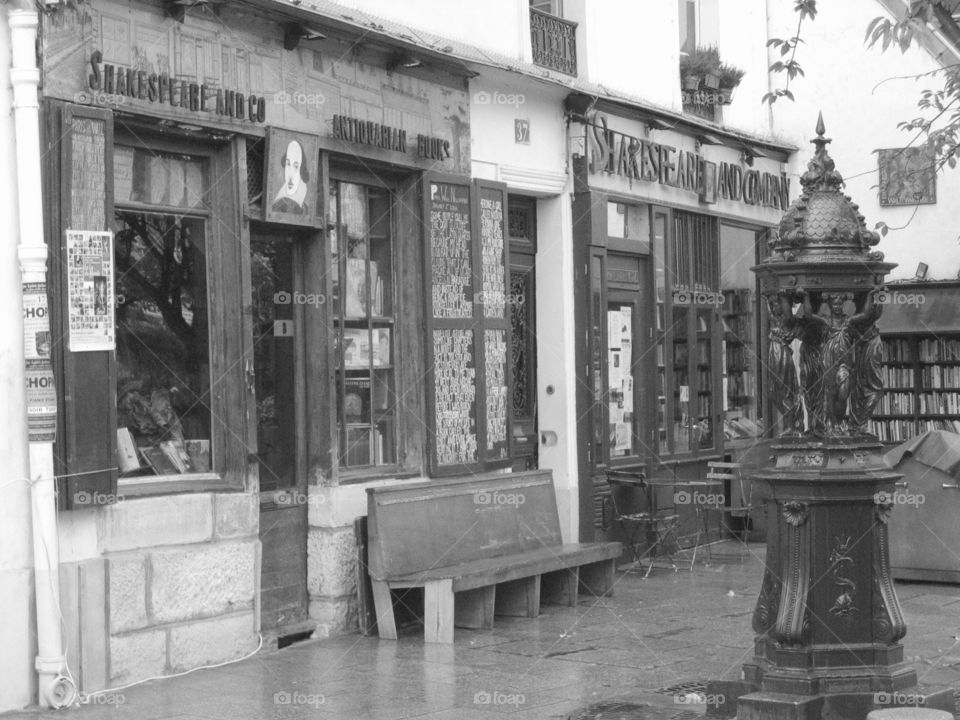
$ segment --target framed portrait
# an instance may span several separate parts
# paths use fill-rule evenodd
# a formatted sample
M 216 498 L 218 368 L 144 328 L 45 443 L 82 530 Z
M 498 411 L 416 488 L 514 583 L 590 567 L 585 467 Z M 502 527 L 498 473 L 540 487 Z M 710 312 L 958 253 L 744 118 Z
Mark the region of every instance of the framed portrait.
M 264 171 L 265 185 L 263 201 L 266 221 L 309 226 L 316 226 L 318 215 L 318 196 L 317 189 L 319 153 L 318 140 L 315 135 L 268 127 Z
M 933 161 L 925 147 L 912 147 L 910 148 L 888 149 L 878 150 L 879 176 L 879 201 L 881 206 L 898 206 L 936 203 L 936 174 Z
M 700 189 L 700 202 L 710 204 L 717 202 L 717 163 L 710 161 L 704 161 L 702 171 L 702 183 Z

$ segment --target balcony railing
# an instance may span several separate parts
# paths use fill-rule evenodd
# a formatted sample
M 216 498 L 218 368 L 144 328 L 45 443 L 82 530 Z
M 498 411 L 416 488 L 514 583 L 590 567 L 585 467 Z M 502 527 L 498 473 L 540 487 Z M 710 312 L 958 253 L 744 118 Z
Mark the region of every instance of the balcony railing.
M 576 37 L 577 24 L 559 17 L 531 8 L 530 13 L 530 21 L 533 62 L 540 66 L 573 76 L 577 76 Z

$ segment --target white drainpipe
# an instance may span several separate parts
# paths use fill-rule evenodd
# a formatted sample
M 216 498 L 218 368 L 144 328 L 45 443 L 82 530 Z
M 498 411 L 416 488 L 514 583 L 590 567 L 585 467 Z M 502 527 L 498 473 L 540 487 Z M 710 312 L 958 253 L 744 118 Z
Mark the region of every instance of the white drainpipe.
M 37 64 L 37 39 L 38 15 L 31 0 L 18 0 L 8 5 L 12 53 L 11 78 L 16 138 L 17 183 L 20 238 L 18 252 L 23 282 L 47 283 L 47 248 L 44 240 L 38 93 L 40 74 Z M 32 519 L 38 650 L 36 665 L 38 676 L 38 702 L 40 706 L 60 708 L 73 703 L 76 696 L 75 685 L 64 674 L 66 667 L 60 621 L 59 562 L 59 541 L 57 531 L 57 513 L 52 442 L 31 442 L 29 446 L 29 474 L 31 481 Z

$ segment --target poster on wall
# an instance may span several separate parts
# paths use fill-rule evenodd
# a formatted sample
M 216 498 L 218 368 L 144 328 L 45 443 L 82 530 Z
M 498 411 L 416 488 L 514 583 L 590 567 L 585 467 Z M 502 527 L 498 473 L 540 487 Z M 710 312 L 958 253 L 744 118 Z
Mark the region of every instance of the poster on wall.
M 317 223 L 317 165 L 319 158 L 318 138 L 314 135 L 269 127 L 265 157 L 263 202 L 266 221 L 312 226 Z
M 108 231 L 89 231 L 67 230 L 66 234 L 68 289 L 69 350 L 73 352 L 85 352 L 111 350 L 115 348 L 113 241 L 113 233 Z

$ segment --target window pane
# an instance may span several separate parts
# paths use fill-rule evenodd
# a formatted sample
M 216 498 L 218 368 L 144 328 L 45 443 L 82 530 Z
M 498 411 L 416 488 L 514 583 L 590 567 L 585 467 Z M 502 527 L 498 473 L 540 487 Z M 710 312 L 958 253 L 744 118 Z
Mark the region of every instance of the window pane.
M 608 409 L 610 458 L 638 455 L 634 404 L 633 349 L 635 344 L 633 334 L 634 306 L 613 302 L 608 305 L 607 317 L 608 325 Z
M 396 399 L 394 354 L 393 249 L 391 231 L 391 197 L 387 191 L 349 183 L 333 183 L 330 202 L 337 208 L 328 212 L 328 222 L 336 228 L 331 234 L 332 257 L 337 274 L 334 310 L 337 325 L 336 363 L 337 371 L 336 389 L 340 445 L 340 466 L 345 468 L 396 463 Z
M 185 208 L 198 208 L 204 205 L 204 186 L 203 163 L 200 159 L 184 155 L 154 152 L 146 149 L 116 146 L 114 152 L 114 197 L 117 204 L 136 202 Z
M 118 445 L 125 460 L 120 471 L 132 473 L 178 474 L 211 471 L 211 434 L 209 344 L 205 250 L 203 220 L 165 214 L 120 212 L 116 214 L 115 264 L 117 296 L 117 387 Z
M 657 375 L 656 380 L 657 402 L 657 454 L 669 454 L 667 419 L 667 387 L 665 306 L 666 284 L 665 253 L 667 225 L 667 218 L 665 214 L 655 212 L 653 224 L 653 258 L 654 264 L 656 353 Z

